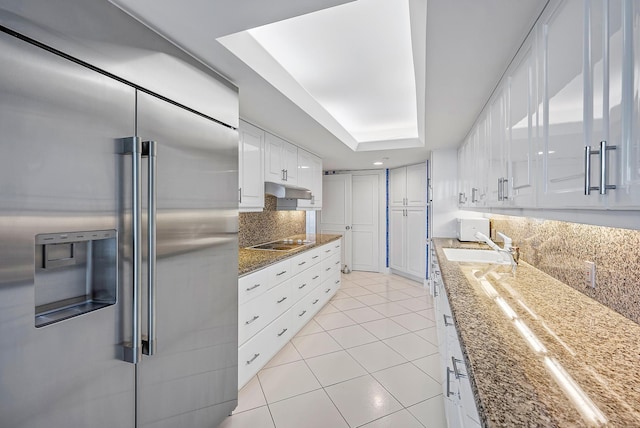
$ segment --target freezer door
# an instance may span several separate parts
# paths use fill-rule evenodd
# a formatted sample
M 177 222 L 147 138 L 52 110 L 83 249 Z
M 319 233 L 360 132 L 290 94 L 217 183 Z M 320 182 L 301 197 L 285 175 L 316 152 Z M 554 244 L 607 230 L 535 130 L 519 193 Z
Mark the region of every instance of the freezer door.
M 134 396 L 135 366 L 119 360 L 117 354 L 123 333 L 120 283 L 116 274 L 120 203 L 118 198 L 122 159 L 116 138 L 134 134 L 135 91 L 131 88 L 4 33 L 0 33 L 0 219 L 0 426 L 13 428 L 132 427 L 135 421 Z M 104 290 L 109 296 L 104 300 L 99 296 Z
M 237 405 L 237 316 L 238 216 L 237 197 L 238 137 L 237 132 L 177 106 L 143 93 L 138 93 L 137 134 L 142 140 L 156 141 L 157 251 L 155 296 L 155 355 L 144 355 L 138 366 L 138 422 L 140 427 L 216 427 Z M 149 301 L 143 291 L 142 306 L 142 335 L 146 335 Z M 149 261 L 143 251 L 143 265 Z M 143 206 L 148 196 L 143 195 Z

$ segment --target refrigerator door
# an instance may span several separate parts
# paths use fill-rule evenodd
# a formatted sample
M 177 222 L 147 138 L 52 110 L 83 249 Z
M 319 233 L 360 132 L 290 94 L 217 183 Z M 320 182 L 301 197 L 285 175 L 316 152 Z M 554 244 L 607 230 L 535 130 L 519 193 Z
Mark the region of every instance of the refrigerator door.
M 0 33 L 0 227 L 0 426 L 13 428 L 132 427 L 135 421 L 135 366 L 118 359 L 119 344 L 123 341 L 121 285 L 117 279 L 118 252 L 117 245 L 121 206 L 119 198 L 122 158 L 116 138 L 134 134 L 134 89 L 4 33 Z
M 237 235 L 238 221 L 237 200 L 238 136 L 236 131 L 179 107 L 144 93 L 138 92 L 137 135 L 143 140 L 156 141 L 157 247 L 155 298 L 155 351 L 153 355 L 143 355 L 137 371 L 138 427 L 216 427 L 237 405 L 237 280 L 238 250 Z M 143 290 L 142 307 L 142 336 L 147 333 L 149 300 Z M 149 262 L 143 250 L 143 265 Z M 143 266 L 143 285 L 147 281 Z M 143 225 L 143 239 L 146 243 L 146 232 Z M 148 196 L 142 195 L 143 207 Z

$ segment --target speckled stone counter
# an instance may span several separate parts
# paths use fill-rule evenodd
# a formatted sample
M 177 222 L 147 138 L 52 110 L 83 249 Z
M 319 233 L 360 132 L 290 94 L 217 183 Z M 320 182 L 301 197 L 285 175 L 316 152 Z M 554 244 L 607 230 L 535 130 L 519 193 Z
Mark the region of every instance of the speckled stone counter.
M 324 234 L 302 234 L 286 237 L 293 239 L 300 239 L 314 242 L 313 243 L 296 250 L 285 252 L 281 251 L 263 250 L 252 250 L 244 248 L 239 248 L 239 277 L 248 274 L 256 270 L 301 253 L 321 245 L 340 239 L 342 235 Z
M 506 271 L 482 274 L 488 265 L 449 262 L 441 248 L 482 248 L 479 244 L 461 243 L 454 239 L 434 239 L 435 247 L 452 312 L 457 328 L 482 424 L 487 427 L 554 427 L 597 426 L 640 427 L 640 326 L 608 308 L 523 262 L 519 264 L 515 277 Z M 596 407 L 595 413 L 578 410 L 580 400 L 571 399 L 558 374 L 564 372 Z M 513 315 L 499 306 L 497 296 L 513 310 Z

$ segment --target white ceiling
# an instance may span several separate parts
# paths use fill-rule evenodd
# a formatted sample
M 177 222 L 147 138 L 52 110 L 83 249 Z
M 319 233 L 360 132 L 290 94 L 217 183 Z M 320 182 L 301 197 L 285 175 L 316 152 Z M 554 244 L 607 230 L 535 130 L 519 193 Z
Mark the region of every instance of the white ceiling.
M 457 147 L 463 140 L 527 33 L 548 0 L 410 0 L 411 26 L 416 77 L 417 113 L 424 116 L 420 136 L 424 135 L 424 147 L 406 149 L 353 151 L 303 109 L 298 106 L 220 44 L 216 39 L 245 30 L 350 2 L 350 0 L 307 0 L 303 2 L 286 0 L 191 0 L 187 8 L 184 3 L 170 0 L 109 0 L 220 73 L 240 88 L 240 117 L 323 157 L 325 169 L 335 170 L 376 168 L 371 163 L 386 156 L 384 167 L 392 167 L 419 162 L 428 158 L 431 150 Z

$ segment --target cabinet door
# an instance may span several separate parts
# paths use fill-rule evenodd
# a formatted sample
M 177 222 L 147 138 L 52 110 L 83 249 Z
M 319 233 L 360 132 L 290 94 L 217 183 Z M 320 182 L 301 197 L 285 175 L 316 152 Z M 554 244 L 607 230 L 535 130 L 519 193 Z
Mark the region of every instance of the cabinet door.
M 621 1 L 614 1 L 610 3 L 609 18 L 610 64 L 609 111 L 610 129 L 609 140 L 619 148 L 611 154 L 609 166 L 616 169 L 608 175 L 617 188 L 609 193 L 609 203 L 612 208 L 637 208 L 640 204 L 640 102 L 640 32 L 640 4 L 635 1 L 625 1 L 623 13 L 618 13 Z M 618 22 L 618 17 L 622 17 L 624 26 Z M 620 110 L 624 112 L 621 119 Z
M 285 183 L 291 185 L 298 185 L 298 148 L 294 145 L 283 141 L 282 158 L 282 164 L 285 171 L 284 180 Z
M 487 143 L 488 123 L 487 116 L 483 114 L 483 116 L 478 123 L 475 136 L 473 148 L 473 156 L 471 164 L 471 169 L 473 176 L 473 180 L 471 192 L 472 206 L 486 206 L 487 181 L 488 173 L 486 166 L 487 158 L 486 153 L 488 144 Z
M 407 263 L 406 258 L 406 224 L 405 215 L 406 209 L 396 208 L 398 209 L 391 209 L 389 216 L 389 264 L 390 268 L 405 271 Z
M 245 122 L 241 121 L 239 132 L 239 173 L 240 195 L 239 207 L 241 211 L 255 209 L 259 210 L 264 208 L 264 131 Z
M 298 200 L 298 208 L 303 208 L 320 209 L 322 206 L 322 162 L 320 158 L 299 148 L 298 151 L 298 186 L 311 190 L 312 200 Z
M 490 104 L 488 112 L 489 116 L 488 139 L 486 154 L 488 163 L 486 202 L 487 206 L 501 206 L 503 203 L 503 181 L 506 176 L 506 98 L 503 86 L 500 86 Z
M 468 189 L 469 185 L 469 174 L 467 162 L 467 157 L 470 145 L 470 139 L 467 140 L 458 150 L 458 204 L 459 208 L 463 208 L 467 206 L 468 199 L 467 196 L 469 193 Z
M 283 152 L 285 141 L 275 136 L 265 132 L 265 157 L 264 176 L 264 180 L 269 182 L 282 183 L 284 182 L 284 175 Z
M 424 208 L 411 208 L 406 210 L 406 226 L 407 230 L 406 243 L 407 248 L 406 251 L 407 257 L 406 268 L 406 272 L 420 278 L 426 278 L 426 213 Z
M 537 106 L 536 87 L 536 69 L 535 52 L 533 46 L 533 36 L 523 46 L 515 62 L 515 66 L 509 71 L 507 80 L 508 84 L 508 147 L 510 171 L 505 192 L 510 205 L 521 207 L 533 207 L 535 203 L 534 169 L 536 156 L 536 135 L 537 127 L 535 127 Z
M 389 170 L 389 202 L 390 206 L 403 206 L 405 205 L 407 190 L 406 167 L 402 167 Z
M 585 145 L 596 145 L 591 139 L 589 121 L 593 109 L 592 98 L 590 53 L 588 49 L 590 40 L 585 40 L 586 13 L 589 3 L 573 1 L 562 1 L 557 6 L 546 11 L 542 19 L 541 36 L 541 60 L 544 67 L 541 74 L 543 90 L 543 138 L 541 150 L 544 165 L 540 190 L 539 206 L 559 208 L 568 207 L 597 207 L 602 205 L 601 198 L 596 195 L 584 197 L 584 161 Z M 593 173 L 591 182 L 596 183 L 597 175 Z
M 421 164 L 411 165 L 406 167 L 406 206 L 426 206 L 426 163 L 419 163 Z

